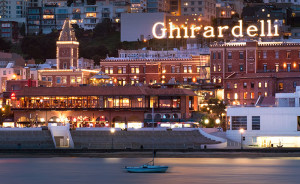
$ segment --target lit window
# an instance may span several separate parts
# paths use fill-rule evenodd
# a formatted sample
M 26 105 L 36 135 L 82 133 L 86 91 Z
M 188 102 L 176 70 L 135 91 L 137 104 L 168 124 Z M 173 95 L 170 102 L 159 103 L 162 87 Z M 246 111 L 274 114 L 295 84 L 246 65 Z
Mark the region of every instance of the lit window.
M 287 51 L 286 55 L 287 54 L 286 56 L 289 60 L 291 57 L 291 51 Z
M 71 79 L 71 83 L 73 83 L 73 85 L 76 81 L 74 76 L 72 76 Z
M 82 79 L 81 77 L 77 77 L 77 83 L 81 83 Z
M 213 70 L 215 73 L 216 69 L 216 65 L 213 65 Z
M 139 73 L 139 67 L 136 67 L 135 69 L 136 73 Z
M 244 92 L 244 99 L 247 99 L 247 92 Z
M 230 93 L 227 93 L 227 99 L 230 99 Z
M 64 76 L 62 78 L 62 83 L 65 84 L 67 83 L 67 78 L 68 77 Z
M 251 92 L 250 98 L 253 99 L 254 99 L 254 92 Z
M 122 67 L 118 67 L 118 74 L 122 74 Z
M 133 67 L 131 67 L 131 73 L 135 73 L 135 68 Z
M 192 73 L 192 66 L 188 66 L 188 72 L 191 73 Z
M 184 73 L 187 73 L 187 66 L 184 66 Z
M 275 64 L 275 71 L 278 72 L 279 72 L 279 64 Z
M 237 83 L 234 83 L 234 87 L 236 90 L 237 86 Z
M 113 74 L 113 67 L 111 67 L 110 70 L 110 74 Z
M 59 84 L 61 83 L 61 77 L 56 77 L 56 83 Z
M 266 91 L 264 95 L 266 98 L 268 95 Z
M 127 73 L 126 72 L 126 67 L 123 67 L 123 74 Z
M 258 88 L 261 88 L 262 87 L 262 83 L 260 81 L 258 84 Z
M 43 19 L 54 19 L 54 15 L 43 15 Z
M 268 86 L 268 83 L 266 81 L 265 83 L 265 88 L 269 87 Z
M 237 100 L 238 98 L 238 94 L 236 93 L 234 93 L 234 99 Z
M 96 17 L 96 13 L 86 13 L 86 17 L 94 17 L 95 18 Z

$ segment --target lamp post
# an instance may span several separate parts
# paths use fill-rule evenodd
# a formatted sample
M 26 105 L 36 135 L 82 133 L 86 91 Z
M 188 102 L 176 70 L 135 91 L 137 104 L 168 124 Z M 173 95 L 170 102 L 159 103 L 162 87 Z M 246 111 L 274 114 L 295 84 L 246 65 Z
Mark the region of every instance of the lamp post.
M 113 134 L 115 133 L 115 129 L 113 128 L 111 128 L 110 131 L 112 135 L 112 142 L 111 149 L 115 149 L 113 147 Z
M 243 137 L 244 129 L 242 128 L 240 129 L 241 137 L 241 149 L 243 149 Z
M 219 132 L 220 130 L 220 122 L 221 122 L 219 118 L 215 120 L 215 122 L 218 126 Z

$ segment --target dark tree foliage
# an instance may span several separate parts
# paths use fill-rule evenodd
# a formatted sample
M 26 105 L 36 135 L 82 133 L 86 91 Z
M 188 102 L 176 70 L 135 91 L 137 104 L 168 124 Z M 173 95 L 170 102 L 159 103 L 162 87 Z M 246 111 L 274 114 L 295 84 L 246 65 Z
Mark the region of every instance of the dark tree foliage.
M 245 3 L 263 3 L 263 0 L 244 0 Z
M 23 52 L 25 59 L 29 59 L 33 58 L 37 60 L 41 60 L 44 61 L 47 59 L 52 58 L 56 58 L 56 42 L 58 38 L 59 34 L 58 32 L 53 32 L 51 33 L 46 35 L 30 36 L 24 37 L 24 38 L 21 43 L 22 52 Z
M 25 36 L 26 28 L 25 27 L 25 23 L 23 23 L 19 30 L 20 34 L 20 35 Z
M 10 42 L 6 40 L 1 37 L 0 38 L 0 51 L 3 51 L 8 52 L 10 50 L 11 46 L 11 42 Z
M 74 0 L 67 0 L 67 6 L 69 6 L 69 8 L 72 4 Z
M 103 18 L 102 23 L 97 24 L 95 28 L 94 29 L 94 35 L 92 36 L 96 37 L 100 37 L 107 36 L 107 35 L 112 33 L 113 31 L 114 33 L 114 27 L 113 29 L 112 23 L 110 19 L 104 19 Z
M 91 58 L 94 60 L 94 64 L 96 65 L 100 65 L 101 56 L 97 55 L 95 55 Z
M 96 0 L 87 0 L 87 4 L 90 5 L 95 5 L 96 4 Z

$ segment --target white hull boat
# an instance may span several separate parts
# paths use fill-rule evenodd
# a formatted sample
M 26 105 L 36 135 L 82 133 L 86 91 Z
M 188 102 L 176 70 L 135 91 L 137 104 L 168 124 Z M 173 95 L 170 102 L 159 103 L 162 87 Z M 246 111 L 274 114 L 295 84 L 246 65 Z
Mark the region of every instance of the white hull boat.
M 165 173 L 167 171 L 168 167 L 169 166 L 160 166 L 156 165 L 158 166 L 152 165 L 143 165 L 139 167 L 125 167 L 125 171 L 126 170 L 131 173 Z

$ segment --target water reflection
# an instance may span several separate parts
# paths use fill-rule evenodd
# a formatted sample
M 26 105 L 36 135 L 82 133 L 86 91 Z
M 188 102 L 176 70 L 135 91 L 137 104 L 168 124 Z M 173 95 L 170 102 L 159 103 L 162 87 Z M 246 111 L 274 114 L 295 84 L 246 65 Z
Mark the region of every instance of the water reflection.
M 136 183 L 151 184 L 149 183 L 164 184 L 199 183 L 228 183 L 232 184 L 259 183 L 269 184 L 280 183 L 298 183 L 298 172 L 300 168 L 300 158 L 238 158 L 234 159 L 228 158 L 159 158 L 155 161 L 162 165 L 166 165 L 170 166 L 169 172 L 164 174 L 132 174 L 124 172 L 122 169 L 125 165 L 139 165 L 147 162 L 151 159 L 143 158 L 70 158 L 58 157 L 56 158 L 10 158 L 0 159 L 0 171 L 1 183 L 8 184 L 14 184 L 25 183 L 36 184 L 77 183 L 83 184 L 90 183 L 117 183 L 128 184 Z

